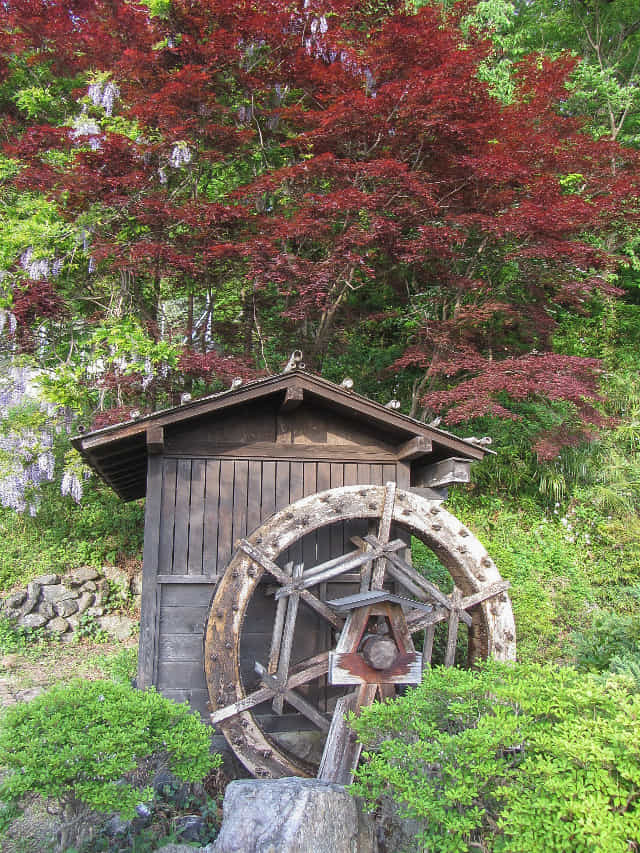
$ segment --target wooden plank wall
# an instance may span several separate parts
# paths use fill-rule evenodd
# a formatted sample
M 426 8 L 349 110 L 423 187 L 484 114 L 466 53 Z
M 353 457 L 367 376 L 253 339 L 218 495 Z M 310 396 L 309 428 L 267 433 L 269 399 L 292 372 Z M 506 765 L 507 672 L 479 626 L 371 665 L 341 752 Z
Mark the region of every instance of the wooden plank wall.
M 305 496 L 344 485 L 369 484 L 379 485 L 396 478 L 396 465 L 390 464 L 307 462 L 285 460 L 271 461 L 236 459 L 179 459 L 165 458 L 163 462 L 158 561 L 158 574 L 185 576 L 205 575 L 210 577 L 222 572 L 231 558 L 234 543 L 249 534 L 275 512 Z M 341 538 L 340 547 L 346 546 L 353 534 L 353 523 L 347 523 L 341 532 L 335 531 L 331 550 L 335 553 L 338 546 L 336 537 Z M 303 559 L 300 550 L 288 555 L 289 559 Z M 316 554 L 307 553 L 305 563 L 309 564 Z
M 146 597 L 142 616 L 139 682 L 143 687 L 154 683 L 163 694 L 178 701 L 189 701 L 206 719 L 208 697 L 204 678 L 203 647 L 204 628 L 217 577 L 231 558 L 234 543 L 251 533 L 272 514 L 304 496 L 343 485 L 368 484 L 380 485 L 394 479 L 402 487 L 409 487 L 409 469 L 407 465 L 343 462 L 153 457 L 153 492 L 148 492 L 145 552 Z M 308 566 L 340 554 L 351 548 L 350 537 L 367 533 L 367 522 L 346 522 L 309 535 L 280 557 L 279 562 L 302 561 Z M 271 637 L 273 597 L 265 596 L 261 586 L 245 620 L 242 655 L 248 662 L 243 676 L 248 690 L 255 680 L 251 669 L 255 660 L 265 663 Z M 293 662 L 332 644 L 327 628 L 311 611 L 300 623 Z M 265 728 L 283 729 L 289 725 L 286 719 L 274 717 L 265 706 Z M 159 522 L 159 536 L 150 529 Z M 330 594 L 341 594 L 333 583 Z

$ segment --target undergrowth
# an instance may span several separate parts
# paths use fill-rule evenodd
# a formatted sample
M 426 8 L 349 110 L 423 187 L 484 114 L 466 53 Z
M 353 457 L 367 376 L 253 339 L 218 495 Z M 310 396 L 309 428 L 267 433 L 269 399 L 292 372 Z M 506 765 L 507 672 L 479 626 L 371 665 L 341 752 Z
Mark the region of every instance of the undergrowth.
M 35 517 L 0 507 L 0 537 L 4 545 L 0 551 L 0 591 L 24 585 L 35 576 L 51 573 L 65 574 L 82 565 L 100 566 L 107 563 L 116 564 L 140 559 L 142 550 L 144 505 L 142 501 L 124 503 L 107 487 L 94 481 L 86 489 L 82 504 L 77 505 L 69 498 L 62 497 L 52 483 L 44 486 L 41 508 Z

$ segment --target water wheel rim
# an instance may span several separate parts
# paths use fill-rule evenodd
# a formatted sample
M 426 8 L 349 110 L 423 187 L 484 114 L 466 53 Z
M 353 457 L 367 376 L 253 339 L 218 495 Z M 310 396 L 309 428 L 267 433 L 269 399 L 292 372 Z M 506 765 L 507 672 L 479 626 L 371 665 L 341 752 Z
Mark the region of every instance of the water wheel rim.
M 210 608 L 205 637 L 205 675 L 212 712 L 246 700 L 240 667 L 241 634 L 247 607 L 265 570 L 261 562 L 275 562 L 279 555 L 305 535 L 328 525 L 357 518 L 367 519 L 380 518 L 384 509 L 385 487 L 356 485 L 332 489 L 303 498 L 275 514 L 245 540 L 247 547 L 237 547 L 218 585 Z M 462 595 L 471 596 L 502 580 L 498 570 L 482 544 L 459 520 L 437 502 L 405 490 L 397 489 L 391 519 L 424 542 L 436 555 L 449 572 Z M 218 724 L 231 748 L 249 772 L 258 777 L 309 776 L 314 773 L 309 765 L 293 758 L 264 733 L 251 710 L 241 711 Z M 515 625 L 510 601 L 505 592 L 488 601 L 482 601 L 473 609 L 470 642 L 470 659 L 492 656 L 501 660 L 515 659 Z M 261 559 L 257 560 L 246 551 L 256 549 Z

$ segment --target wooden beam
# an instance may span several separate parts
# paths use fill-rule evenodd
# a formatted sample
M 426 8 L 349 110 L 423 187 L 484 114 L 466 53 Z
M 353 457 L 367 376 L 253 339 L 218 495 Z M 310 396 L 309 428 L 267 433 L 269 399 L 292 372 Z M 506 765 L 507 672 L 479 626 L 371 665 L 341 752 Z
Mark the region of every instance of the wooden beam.
M 356 711 L 358 693 L 354 692 L 337 700 L 335 709 L 318 772 L 318 779 L 343 785 L 347 785 L 352 782 L 354 772 L 358 762 L 362 746 L 358 741 L 354 732 L 350 727 L 345 719 L 348 713 Z
M 453 457 L 428 465 L 422 466 L 413 471 L 412 478 L 412 486 L 431 488 L 443 487 L 455 483 L 470 483 L 470 470 L 471 460 Z
M 303 388 L 294 386 L 286 389 L 284 400 L 280 407 L 280 412 L 285 413 L 295 410 L 302 404 L 304 396 Z
M 146 441 L 147 449 L 149 454 L 161 454 L 164 449 L 164 430 L 163 426 L 152 425 L 146 429 Z
M 258 565 L 270 573 L 278 580 L 281 585 L 286 586 L 290 583 L 291 578 L 278 566 L 256 547 L 246 540 L 240 540 L 237 547 L 253 560 Z M 301 598 L 313 609 L 336 627 L 342 627 L 342 620 L 329 608 L 315 596 L 305 589 L 301 591 Z
M 423 436 L 416 436 L 416 437 L 400 445 L 397 449 L 397 458 L 401 461 L 411 461 L 432 452 L 432 440 Z

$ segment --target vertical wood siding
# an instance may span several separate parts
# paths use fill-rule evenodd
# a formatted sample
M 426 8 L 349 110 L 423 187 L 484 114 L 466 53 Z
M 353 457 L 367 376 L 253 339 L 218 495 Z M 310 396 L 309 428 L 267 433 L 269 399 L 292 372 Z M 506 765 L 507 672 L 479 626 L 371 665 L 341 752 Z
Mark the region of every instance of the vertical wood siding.
M 248 535 L 274 513 L 302 497 L 342 485 L 379 484 L 396 479 L 400 487 L 408 487 L 408 466 L 354 462 L 277 461 L 201 458 L 154 458 L 147 508 L 149 530 L 145 542 L 145 563 L 146 603 L 142 618 L 143 645 L 139 682 L 144 685 L 154 683 L 163 694 L 179 701 L 188 700 L 206 719 L 208 698 L 204 678 L 203 633 L 215 585 L 210 581 L 223 572 L 232 555 L 234 543 Z M 243 678 L 247 691 L 255 685 L 254 661 L 267 662 L 275 606 L 272 594 L 267 596 L 268 577 L 257 589 L 246 616 L 242 642 Z M 338 555 L 353 547 L 349 538 L 368 533 L 367 522 L 355 520 L 336 524 L 308 535 L 280 557 L 279 562 L 297 561 L 309 566 Z M 329 626 L 308 607 L 301 607 L 294 642 L 293 664 L 333 644 Z M 256 710 L 267 730 L 307 727 L 297 714 L 274 715 L 268 703 Z M 323 694 L 330 705 L 332 694 L 322 679 L 304 689 L 316 702 Z M 346 583 L 333 582 L 322 592 L 331 596 L 345 595 L 357 590 Z M 175 583 L 154 583 L 154 575 L 175 575 Z M 193 577 L 193 582 L 180 584 L 179 577 Z M 158 534 L 154 535 L 150 524 L 159 524 Z

